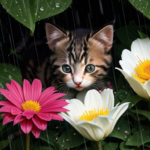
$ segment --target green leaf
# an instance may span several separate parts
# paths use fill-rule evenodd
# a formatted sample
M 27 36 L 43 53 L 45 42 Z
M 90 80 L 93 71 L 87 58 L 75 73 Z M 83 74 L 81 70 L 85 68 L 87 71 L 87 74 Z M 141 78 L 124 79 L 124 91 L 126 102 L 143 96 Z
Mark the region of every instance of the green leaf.
M 120 146 L 120 150 L 137 150 L 139 149 L 135 147 L 127 146 L 125 144 L 125 142 L 121 142 Z
M 4 140 L 0 141 L 0 150 L 2 150 L 9 144 L 9 140 Z
M 72 128 L 73 129 L 70 129 L 66 131 L 59 137 L 58 142 L 60 146 L 64 149 L 77 147 L 78 146 L 84 143 L 85 141 L 83 137 L 83 136 L 80 135 L 76 130 Z
M 149 0 L 129 0 L 130 3 L 138 10 L 142 13 L 148 18 L 150 19 L 150 12 L 149 14 L 150 10 L 150 4 Z
M 120 89 L 115 96 L 115 105 L 122 101 L 127 97 L 128 93 L 127 91 Z
M 142 115 L 149 119 L 150 122 L 150 112 L 149 111 L 141 110 L 131 110 L 133 109 L 129 110 L 134 113 Z
M 130 102 L 129 107 L 127 108 L 132 108 L 135 104 L 144 99 L 144 98 L 141 97 L 137 95 L 134 95 L 130 96 L 124 99 L 120 104 L 121 106 L 121 104 L 126 102 Z
M 137 30 L 139 30 L 139 26 L 135 25 L 131 25 L 130 23 L 130 25 L 123 27 L 119 28 L 116 32 L 116 35 L 121 42 L 122 43 L 126 46 L 126 49 L 130 49 L 131 44 L 135 39 L 140 38 L 138 33 Z
M 50 131 L 45 131 L 41 132 L 41 133 L 39 138 L 48 143 L 49 144 L 50 144 L 54 146 L 56 142 L 56 138 L 58 134 L 56 132 Z
M 35 23 L 40 20 L 53 16 L 62 12 L 69 7 L 70 3 L 71 5 L 72 0 L 35 0 L 0 0 L 0 2 L 5 9 L 6 9 L 8 13 L 12 16 L 18 21 L 24 25 L 31 30 L 32 34 L 34 33 L 35 27 Z
M 122 117 L 121 120 L 120 118 L 116 125 L 114 129 L 110 135 L 108 136 L 110 137 L 114 137 L 119 139 L 123 139 L 121 140 L 126 141 L 127 140 L 129 136 L 131 131 L 130 132 L 130 127 L 128 122 L 127 124 L 128 121 Z
M 149 38 L 147 35 L 140 31 L 138 31 L 139 34 L 141 39 L 148 38 Z
M 116 150 L 118 146 L 118 143 L 114 143 L 110 142 L 111 143 L 106 143 L 103 148 L 103 150 Z
M 0 88 L 6 88 L 5 84 L 8 83 L 10 83 L 10 80 L 13 79 L 20 84 L 22 84 L 22 78 L 21 73 L 19 69 L 13 65 L 10 64 L 0 63 Z M 1 93 L 0 96 L 0 101 L 5 99 L 3 95 Z
M 150 129 L 146 129 L 148 130 L 142 130 L 141 132 L 141 130 L 137 132 L 130 137 L 129 138 L 126 143 L 126 145 L 131 146 L 139 146 L 144 144 L 150 142 Z

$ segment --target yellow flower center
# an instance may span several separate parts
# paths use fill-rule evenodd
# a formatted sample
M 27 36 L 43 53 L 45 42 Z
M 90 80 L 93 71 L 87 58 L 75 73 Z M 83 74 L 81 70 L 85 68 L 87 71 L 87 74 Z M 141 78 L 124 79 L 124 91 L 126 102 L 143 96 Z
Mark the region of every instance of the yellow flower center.
M 92 121 L 94 118 L 100 116 L 98 115 L 103 115 L 107 116 L 109 112 L 107 107 L 105 111 L 104 112 L 103 107 L 101 110 L 97 108 L 97 109 L 94 108 L 93 110 L 87 111 L 84 112 L 83 115 L 79 116 L 80 121 L 81 120 Z
M 25 102 L 21 105 L 24 110 L 32 110 L 36 112 L 36 113 L 40 111 L 41 107 L 39 103 L 31 100 Z
M 136 75 L 132 73 L 132 76 L 141 83 L 143 84 L 148 80 L 150 79 L 150 60 L 147 59 L 143 61 L 139 60 L 139 63 L 134 69 L 136 73 Z

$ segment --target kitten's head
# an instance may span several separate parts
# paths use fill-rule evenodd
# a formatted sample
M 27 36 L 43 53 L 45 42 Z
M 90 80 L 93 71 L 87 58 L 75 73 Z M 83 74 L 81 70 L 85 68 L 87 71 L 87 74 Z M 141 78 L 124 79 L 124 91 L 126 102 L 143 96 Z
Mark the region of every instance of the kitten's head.
M 77 91 L 81 91 L 85 88 L 89 87 L 99 80 L 103 79 L 106 76 L 109 69 L 111 65 L 112 58 L 110 52 L 111 46 L 112 48 L 113 36 L 113 27 L 112 25 L 108 25 L 103 28 L 99 31 L 95 33 L 92 31 L 85 30 L 81 29 L 76 30 L 72 32 L 67 31 L 63 32 L 54 26 L 48 23 L 46 25 L 46 34 L 49 47 L 53 53 L 53 54 L 50 59 L 52 66 L 53 70 L 53 74 L 57 77 L 56 78 L 60 79 L 64 82 L 65 82 L 68 87 L 76 89 Z

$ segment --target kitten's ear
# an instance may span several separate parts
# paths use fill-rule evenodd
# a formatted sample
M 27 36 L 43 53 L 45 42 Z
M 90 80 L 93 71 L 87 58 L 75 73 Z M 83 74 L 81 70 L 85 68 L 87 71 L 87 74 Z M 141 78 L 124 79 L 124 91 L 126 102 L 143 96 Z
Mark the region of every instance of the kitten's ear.
M 47 23 L 45 24 L 46 32 L 47 42 L 49 46 L 49 47 L 53 52 L 58 41 L 62 40 L 63 38 L 67 38 L 66 37 L 65 33 L 64 33 L 60 30 L 54 26 L 49 23 Z
M 109 53 L 110 48 L 111 49 L 113 41 L 113 25 L 108 25 L 102 29 L 92 36 L 92 38 L 102 43 L 105 47 L 106 54 L 108 51 Z

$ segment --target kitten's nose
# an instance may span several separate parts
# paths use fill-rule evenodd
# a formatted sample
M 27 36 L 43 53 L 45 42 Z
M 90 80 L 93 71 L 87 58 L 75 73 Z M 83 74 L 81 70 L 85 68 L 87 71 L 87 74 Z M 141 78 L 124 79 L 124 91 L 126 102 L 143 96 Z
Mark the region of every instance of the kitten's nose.
M 74 82 L 75 84 L 79 86 L 82 82 Z

